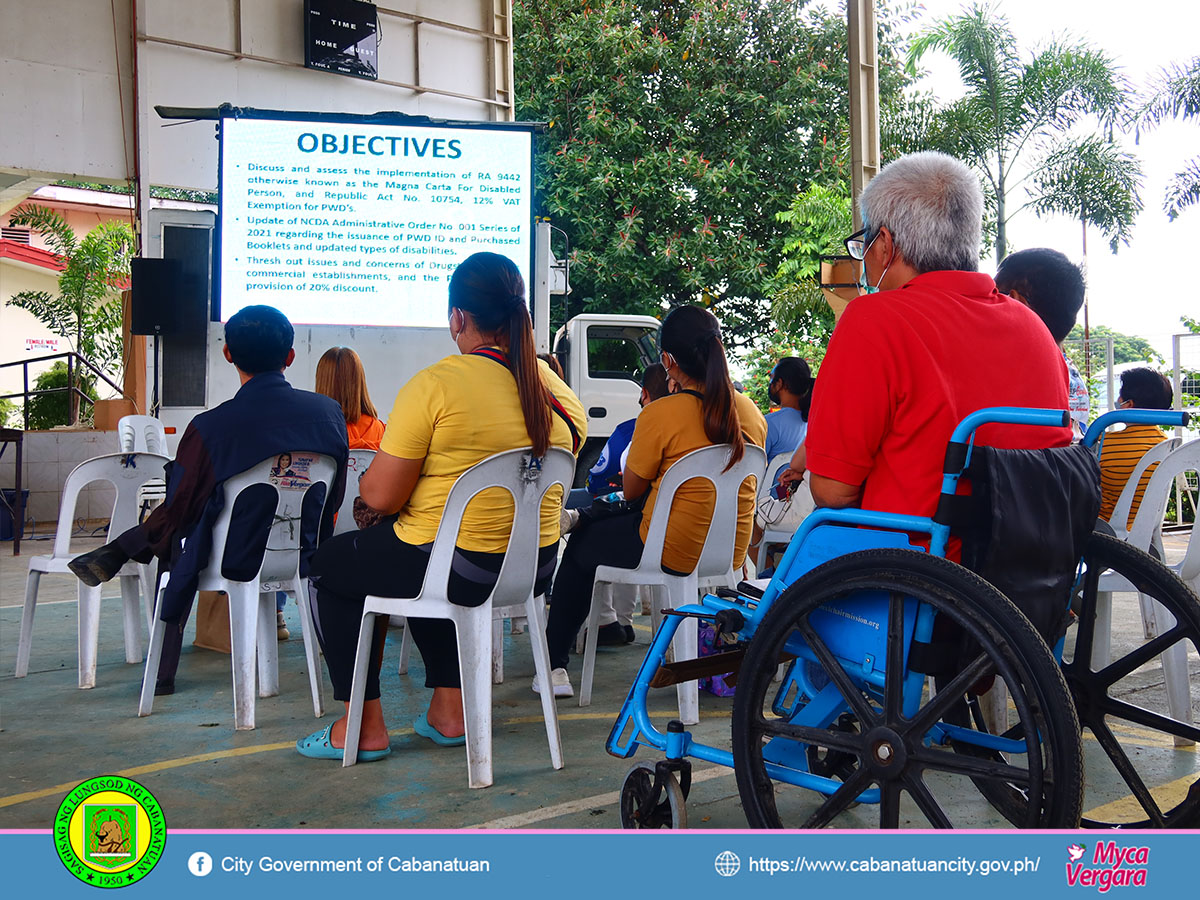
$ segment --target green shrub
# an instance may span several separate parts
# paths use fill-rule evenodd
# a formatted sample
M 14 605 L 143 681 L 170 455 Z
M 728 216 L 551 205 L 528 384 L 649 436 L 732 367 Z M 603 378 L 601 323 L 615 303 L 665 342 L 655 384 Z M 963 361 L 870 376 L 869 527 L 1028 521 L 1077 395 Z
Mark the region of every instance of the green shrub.
M 70 396 L 67 390 L 55 393 L 31 396 L 29 400 L 29 420 L 26 424 L 27 430 L 43 430 L 58 426 L 70 424 Z M 66 362 L 59 360 L 52 367 L 38 376 L 34 384 L 34 390 L 68 387 L 68 372 Z M 81 379 L 81 388 L 93 403 L 81 402 L 80 417 L 81 425 L 92 420 L 92 405 L 98 397 L 95 388 L 96 377 L 89 375 Z

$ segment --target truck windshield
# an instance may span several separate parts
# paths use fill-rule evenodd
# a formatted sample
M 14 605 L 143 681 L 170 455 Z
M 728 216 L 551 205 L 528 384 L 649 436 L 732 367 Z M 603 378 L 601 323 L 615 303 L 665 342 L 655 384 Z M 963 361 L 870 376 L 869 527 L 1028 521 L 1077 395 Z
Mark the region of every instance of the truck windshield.
M 659 361 L 658 329 L 641 326 L 590 325 L 587 330 L 588 375 L 593 378 L 628 379 L 640 383 L 641 374 L 650 364 Z

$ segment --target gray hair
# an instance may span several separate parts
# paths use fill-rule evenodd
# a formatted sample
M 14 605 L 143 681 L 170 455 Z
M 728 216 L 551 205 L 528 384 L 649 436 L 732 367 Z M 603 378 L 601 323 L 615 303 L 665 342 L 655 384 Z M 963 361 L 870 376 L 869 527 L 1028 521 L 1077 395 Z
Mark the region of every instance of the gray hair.
M 859 200 L 861 213 L 870 238 L 886 225 L 904 259 L 920 273 L 941 270 L 977 271 L 981 241 L 983 199 L 979 180 L 965 164 L 943 153 L 928 151 L 903 156 L 888 164 L 864 189 Z

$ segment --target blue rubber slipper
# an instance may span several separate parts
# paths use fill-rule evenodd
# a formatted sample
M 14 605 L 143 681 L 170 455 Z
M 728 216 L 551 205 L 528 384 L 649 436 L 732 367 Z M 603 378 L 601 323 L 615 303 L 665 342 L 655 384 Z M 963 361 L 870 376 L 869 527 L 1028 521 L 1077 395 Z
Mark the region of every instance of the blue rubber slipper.
M 296 742 L 297 752 L 306 757 L 317 759 L 330 759 L 339 760 L 343 759 L 343 749 L 334 747 L 330 740 L 332 723 L 324 729 L 316 732 Z M 357 756 L 358 762 L 368 762 L 381 759 L 389 755 L 391 751 L 391 746 L 381 750 L 359 750 Z
M 427 711 L 413 721 L 413 727 L 415 732 L 441 746 L 463 746 L 466 740 L 465 735 L 454 737 L 449 737 L 443 734 L 428 722 Z

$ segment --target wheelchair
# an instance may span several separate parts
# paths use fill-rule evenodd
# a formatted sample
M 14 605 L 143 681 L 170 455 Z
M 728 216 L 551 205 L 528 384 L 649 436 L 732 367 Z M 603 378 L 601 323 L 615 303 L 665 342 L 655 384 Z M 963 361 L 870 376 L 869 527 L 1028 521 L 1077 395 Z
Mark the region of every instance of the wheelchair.
M 1098 530 L 1076 509 L 1064 567 L 1017 606 L 1012 577 L 1028 575 L 1001 552 L 989 562 L 972 549 L 988 542 L 964 537 L 963 561 L 977 563 L 978 572 L 944 558 L 951 535 L 965 520 L 956 484 L 967 473 L 977 494 L 988 477 L 975 458 L 1024 453 L 975 447 L 975 431 L 990 422 L 1061 427 L 1068 417 L 1060 411 L 995 408 L 972 413 L 955 430 L 948 449 L 938 514 L 928 518 L 859 510 L 818 510 L 805 520 L 766 586 L 744 583 L 668 613 L 648 650 L 606 744 L 609 754 L 628 759 L 642 746 L 665 755 L 665 760 L 635 763 L 621 787 L 620 819 L 625 828 L 685 827 L 692 758 L 733 768 L 747 822 L 755 828 L 863 827 L 874 805 L 880 827 L 953 827 L 968 781 L 994 810 L 987 824 L 1030 828 L 1119 827 L 1194 827 L 1200 824 L 1200 782 L 1190 750 L 1141 772 L 1137 742 L 1200 741 L 1200 728 L 1130 702 L 1127 680 L 1146 677 L 1147 663 L 1178 642 L 1194 655 L 1200 647 L 1200 599 L 1154 558 Z M 648 714 L 649 689 L 719 672 L 736 680 L 730 750 L 700 743 L 676 720 L 660 732 Z M 1116 574 L 1166 609 L 1172 625 L 1113 659 L 1098 654 L 1095 639 L 1104 577 Z M 724 644 L 722 652 L 696 660 L 666 662 L 672 637 L 686 616 L 709 621 Z M 1091 450 L 1113 421 L 1186 425 L 1187 413 L 1126 409 L 1098 418 L 1081 443 L 1087 462 L 1075 474 L 1099 482 Z M 1092 797 L 1085 783 L 1085 729 L 1118 775 L 1119 796 Z M 1005 483 L 990 485 L 1000 519 L 1014 512 Z M 986 699 L 1008 696 L 999 711 Z M 1089 749 L 1088 765 L 1099 765 L 1098 755 Z M 928 547 L 911 541 L 927 534 Z

